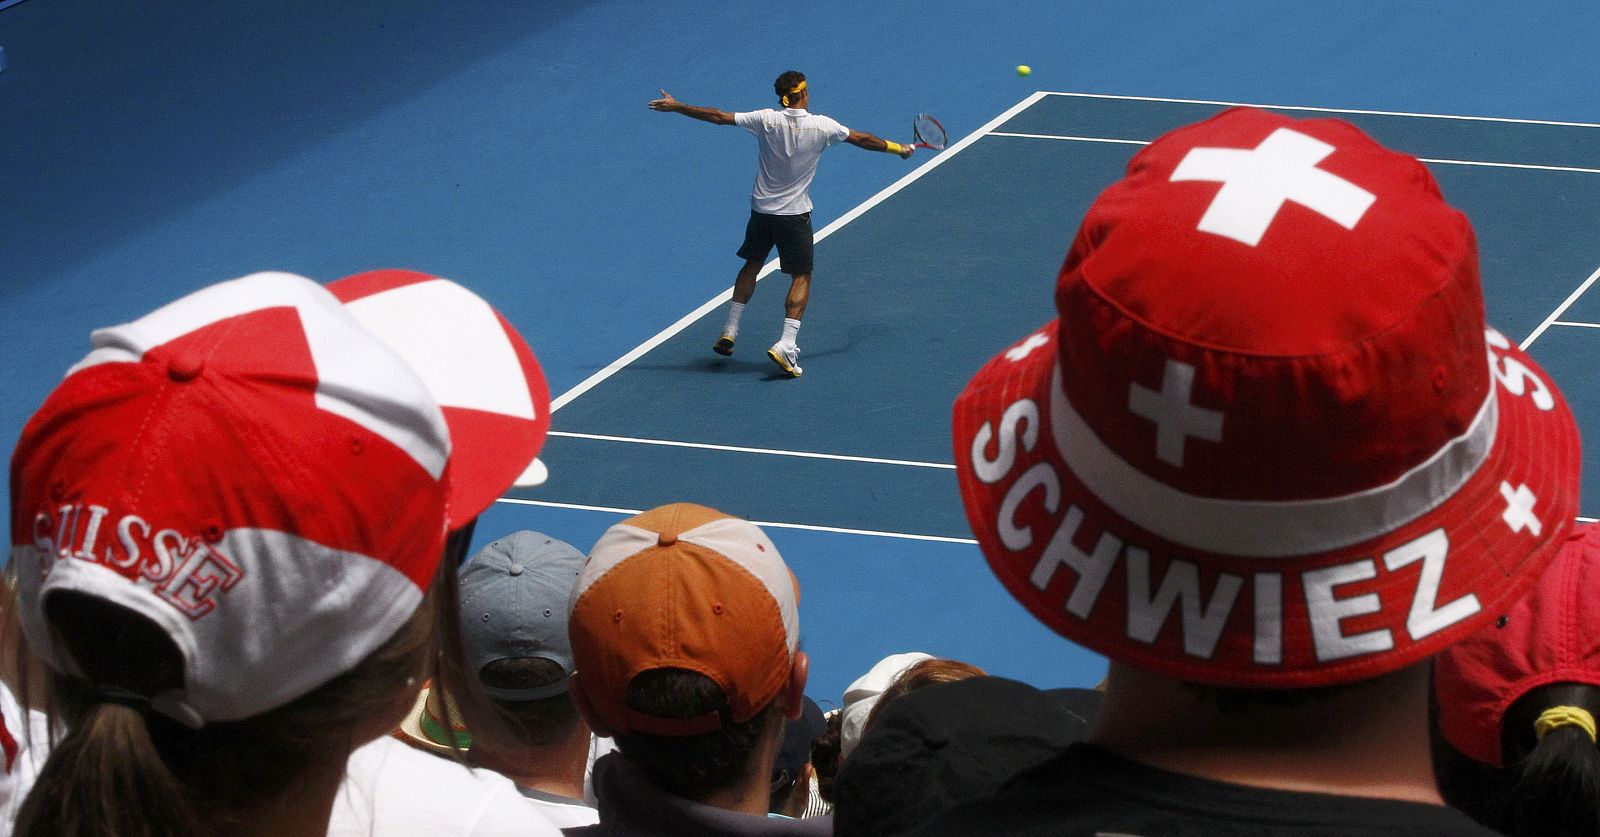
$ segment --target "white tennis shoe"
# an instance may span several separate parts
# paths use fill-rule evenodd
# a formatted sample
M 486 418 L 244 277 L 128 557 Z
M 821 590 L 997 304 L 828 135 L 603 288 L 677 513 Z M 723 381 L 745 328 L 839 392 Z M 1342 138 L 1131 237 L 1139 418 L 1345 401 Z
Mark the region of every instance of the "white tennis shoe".
M 773 362 L 792 378 L 797 378 L 801 376 L 803 371 L 798 362 L 798 358 L 800 351 L 796 345 L 786 345 L 780 341 L 772 346 L 767 353 Z

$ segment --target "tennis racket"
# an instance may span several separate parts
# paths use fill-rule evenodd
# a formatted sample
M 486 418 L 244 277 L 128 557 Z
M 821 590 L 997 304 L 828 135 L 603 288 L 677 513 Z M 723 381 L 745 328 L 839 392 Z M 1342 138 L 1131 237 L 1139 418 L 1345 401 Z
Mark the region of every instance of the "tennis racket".
M 947 134 L 941 123 L 928 113 L 922 113 L 917 115 L 914 121 L 914 139 L 913 148 L 924 148 L 932 150 L 943 150 L 947 144 Z

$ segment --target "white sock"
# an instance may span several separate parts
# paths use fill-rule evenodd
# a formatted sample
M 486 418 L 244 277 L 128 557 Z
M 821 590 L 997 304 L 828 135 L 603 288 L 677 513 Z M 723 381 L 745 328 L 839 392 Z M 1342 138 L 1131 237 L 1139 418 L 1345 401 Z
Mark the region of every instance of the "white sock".
M 785 318 L 784 323 L 782 336 L 779 342 L 788 346 L 796 346 L 797 333 L 801 325 L 801 321 L 796 319 Z
M 724 336 L 731 338 L 735 338 L 738 334 L 739 322 L 746 305 L 742 303 L 734 302 L 730 302 L 727 320 L 723 332 Z

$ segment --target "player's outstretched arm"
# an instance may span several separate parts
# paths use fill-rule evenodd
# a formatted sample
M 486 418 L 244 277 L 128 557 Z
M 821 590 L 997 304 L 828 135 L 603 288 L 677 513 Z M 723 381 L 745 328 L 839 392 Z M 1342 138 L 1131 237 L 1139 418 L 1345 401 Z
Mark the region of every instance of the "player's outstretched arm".
M 652 100 L 647 104 L 652 110 L 679 113 L 699 120 L 721 125 L 731 125 L 735 123 L 734 115 L 726 111 L 710 108 L 688 105 L 677 100 L 669 93 L 662 88 L 660 98 Z
M 915 149 L 911 144 L 901 144 L 886 140 L 869 133 L 861 132 L 852 130 L 845 141 L 860 148 L 872 151 L 881 151 L 896 154 L 904 159 L 910 157 Z

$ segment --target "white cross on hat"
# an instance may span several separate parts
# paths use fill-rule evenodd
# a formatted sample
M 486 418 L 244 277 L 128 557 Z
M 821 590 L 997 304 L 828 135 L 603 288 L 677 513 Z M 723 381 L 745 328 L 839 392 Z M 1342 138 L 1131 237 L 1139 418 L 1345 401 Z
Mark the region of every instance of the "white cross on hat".
M 1315 166 L 1335 150 L 1331 145 L 1291 129 L 1279 127 L 1253 150 L 1228 148 L 1198 147 L 1191 149 L 1170 176 L 1170 181 L 1214 181 L 1223 183 L 1198 225 L 1198 229 L 1257 246 L 1287 200 L 1303 205 L 1351 230 L 1375 200 L 1373 193 Z
M 1224 414 L 1218 411 L 1192 405 L 1190 398 L 1196 369 L 1191 365 L 1167 359 L 1160 393 L 1134 382 L 1130 388 L 1129 403 L 1130 411 L 1157 424 L 1157 441 L 1158 459 L 1182 468 L 1185 442 L 1189 435 L 1215 442 L 1220 441 Z
M 1005 352 L 1005 356 L 1011 361 L 1020 361 L 1026 358 L 1032 351 L 1049 343 L 1049 338 L 1040 333 L 1036 333 L 1031 335 L 1023 342 Z
M 1526 528 L 1537 537 L 1542 531 L 1542 523 L 1532 512 L 1537 498 L 1526 485 L 1517 486 L 1514 490 L 1510 483 L 1502 481 L 1499 489 L 1502 496 L 1507 501 L 1507 507 L 1501 516 L 1514 533 Z

